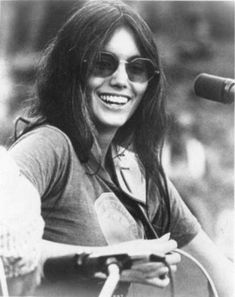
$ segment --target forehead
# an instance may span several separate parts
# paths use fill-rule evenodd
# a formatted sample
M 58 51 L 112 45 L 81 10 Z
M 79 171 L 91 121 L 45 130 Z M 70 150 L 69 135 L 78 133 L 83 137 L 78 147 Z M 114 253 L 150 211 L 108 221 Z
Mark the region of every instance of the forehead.
M 133 56 L 137 56 L 140 55 L 140 51 L 137 44 L 134 34 L 132 30 L 126 27 L 118 27 L 113 33 L 107 42 L 104 47 L 105 50 L 113 53 L 121 58 L 125 58 Z

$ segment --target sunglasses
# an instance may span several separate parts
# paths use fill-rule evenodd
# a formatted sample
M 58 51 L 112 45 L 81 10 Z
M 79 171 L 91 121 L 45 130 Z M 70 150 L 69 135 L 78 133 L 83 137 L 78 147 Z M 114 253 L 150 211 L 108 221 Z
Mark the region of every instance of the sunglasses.
M 142 83 L 147 82 L 153 78 L 156 74 L 159 75 L 160 73 L 155 67 L 150 59 L 138 57 L 133 59 L 129 61 L 123 60 L 119 60 L 114 54 L 107 52 L 101 51 L 97 56 L 95 60 L 92 72 L 94 76 L 102 77 L 105 78 L 110 76 L 115 73 L 119 66 L 120 62 L 124 62 L 126 71 L 128 78 L 131 82 L 135 82 Z

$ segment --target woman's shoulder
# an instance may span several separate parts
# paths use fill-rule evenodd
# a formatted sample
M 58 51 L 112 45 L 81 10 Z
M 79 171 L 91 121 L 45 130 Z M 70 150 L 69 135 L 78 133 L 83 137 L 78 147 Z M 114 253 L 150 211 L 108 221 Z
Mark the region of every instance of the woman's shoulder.
M 52 155 L 50 154 L 57 155 L 59 158 L 61 155 L 65 156 L 69 154 L 73 151 L 73 147 L 71 142 L 69 138 L 63 131 L 56 127 L 48 124 L 44 124 L 39 126 L 38 126 L 29 131 L 25 133 L 16 140 L 9 149 L 11 151 L 22 152 L 22 151 L 30 153 L 38 154 L 43 155 L 41 154 Z
M 55 126 L 48 124 L 44 124 L 39 126 L 38 126 L 27 132 L 20 137 L 20 139 L 21 139 L 32 136 L 39 137 L 48 138 L 52 140 L 54 138 L 58 140 L 70 142 L 69 137 L 60 129 Z
M 42 139 L 44 145 L 45 143 L 54 142 L 57 144 L 63 144 L 71 145 L 71 142 L 68 136 L 60 129 L 54 126 L 48 124 L 45 124 L 38 126 L 27 132 L 22 134 L 14 143 L 13 146 L 20 142 L 29 141 L 30 139 L 39 141 L 38 145 Z
M 42 198 L 45 194 L 45 193 L 54 187 L 57 182 L 59 187 L 60 182 L 63 184 L 71 167 L 72 162 L 78 159 L 75 154 L 71 143 L 67 135 L 57 128 L 49 125 L 40 125 L 25 133 L 9 148 L 8 152 L 20 169 L 21 173 L 27 177 L 39 192 Z

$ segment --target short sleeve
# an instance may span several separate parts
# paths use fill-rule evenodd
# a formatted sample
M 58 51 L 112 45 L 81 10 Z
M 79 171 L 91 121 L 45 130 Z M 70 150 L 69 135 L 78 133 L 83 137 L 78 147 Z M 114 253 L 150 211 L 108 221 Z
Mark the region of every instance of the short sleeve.
M 50 193 L 51 189 L 55 190 L 62 182 L 62 181 L 66 176 L 66 166 L 67 168 L 69 163 L 70 147 L 71 145 L 66 135 L 58 129 L 48 125 L 46 126 L 39 127 L 25 134 L 10 147 L 9 152 L 19 167 L 22 174 L 24 174 L 36 188 L 42 198 Z
M 12 277 L 27 274 L 35 269 L 40 259 L 40 246 L 44 228 L 44 222 L 41 215 L 41 204 L 38 191 L 32 185 L 20 172 L 20 170 L 13 159 L 10 157 L 8 152 L 2 148 L 0 148 L 0 229 L 0 258 L 2 259 L 6 277 Z
M 172 183 L 168 179 L 168 188 L 170 200 L 171 216 L 170 223 L 170 227 L 171 237 L 177 241 L 179 247 L 183 246 L 190 242 L 198 233 L 201 228 L 200 224 L 196 218 L 191 212 L 185 203 Z

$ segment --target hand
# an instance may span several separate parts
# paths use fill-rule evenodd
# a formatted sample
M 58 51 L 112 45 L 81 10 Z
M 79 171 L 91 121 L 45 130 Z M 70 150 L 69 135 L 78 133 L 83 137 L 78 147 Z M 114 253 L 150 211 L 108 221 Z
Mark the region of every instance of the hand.
M 124 270 L 121 275 L 121 280 L 126 281 L 135 282 L 156 286 L 161 288 L 166 287 L 169 283 L 169 270 L 167 266 L 163 263 L 159 262 L 149 262 L 147 263 L 135 264 L 128 270 Z M 180 262 L 180 255 L 176 253 L 172 253 L 168 255 L 166 255 L 166 261 L 170 266 L 172 272 L 175 272 L 177 268 L 176 264 Z
M 161 237 L 161 238 L 150 240 L 139 239 L 130 241 L 123 242 L 118 244 L 111 245 L 97 248 L 93 251 L 96 254 L 106 255 L 118 253 L 118 254 L 123 253 L 127 253 L 130 255 L 149 254 L 154 253 L 152 254 L 164 255 L 172 251 L 176 248 L 177 248 L 177 243 L 173 240 L 169 240 L 170 234 L 168 233 Z
M 118 253 L 116 254 L 126 253 L 132 257 L 140 255 L 147 255 L 154 254 L 164 256 L 172 271 L 176 271 L 176 264 L 180 262 L 180 255 L 173 252 L 177 245 L 174 240 L 169 240 L 169 235 L 166 235 L 158 239 L 150 240 L 137 240 L 125 242 L 111 246 L 105 247 L 102 248 L 101 253 L 110 254 Z M 135 262 L 130 269 L 122 271 L 121 276 L 121 280 L 124 281 L 136 282 L 161 287 L 165 287 L 169 284 L 168 269 L 164 263 L 158 262 L 147 262 L 143 257 L 142 261 Z

